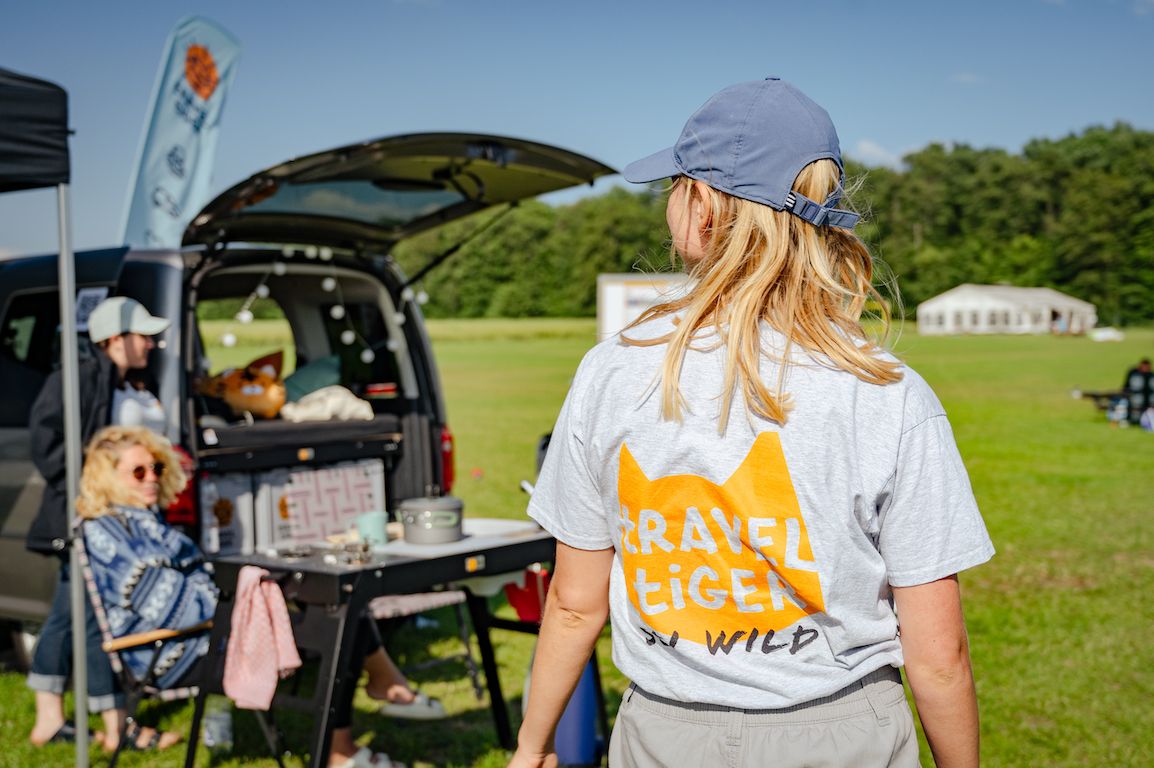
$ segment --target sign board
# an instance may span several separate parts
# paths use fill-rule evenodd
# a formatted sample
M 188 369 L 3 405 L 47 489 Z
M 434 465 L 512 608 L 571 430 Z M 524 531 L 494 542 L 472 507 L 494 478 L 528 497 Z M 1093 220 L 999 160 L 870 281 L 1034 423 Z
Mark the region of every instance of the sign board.
M 76 313 L 77 331 L 86 333 L 88 329 L 88 319 L 93 309 L 108 297 L 109 287 L 94 287 L 82 288 L 78 290 L 75 303 Z
M 689 277 L 683 273 L 662 273 L 644 274 L 636 273 L 614 274 L 607 273 L 598 275 L 597 297 L 598 342 L 618 333 L 650 307 L 665 300 L 675 297 L 688 285 Z

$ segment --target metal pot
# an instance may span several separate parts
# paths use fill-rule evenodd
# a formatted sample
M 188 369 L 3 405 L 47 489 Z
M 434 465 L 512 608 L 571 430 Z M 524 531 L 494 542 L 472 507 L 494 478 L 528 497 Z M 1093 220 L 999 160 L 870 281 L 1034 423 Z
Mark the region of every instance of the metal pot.
M 446 496 L 442 497 L 426 497 L 407 499 L 400 502 L 398 515 L 403 525 L 403 534 L 406 542 L 418 544 L 438 544 L 454 542 L 462 539 L 463 502 L 456 497 Z

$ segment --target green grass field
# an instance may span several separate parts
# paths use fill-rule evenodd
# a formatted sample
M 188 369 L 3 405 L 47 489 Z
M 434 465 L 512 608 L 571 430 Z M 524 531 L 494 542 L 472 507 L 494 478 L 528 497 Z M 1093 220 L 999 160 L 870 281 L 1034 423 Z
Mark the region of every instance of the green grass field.
M 1154 746 L 1154 642 L 1154 610 L 1148 597 L 1154 574 L 1154 434 L 1110 427 L 1089 401 L 1071 398 L 1071 390 L 1114 389 L 1137 358 L 1154 354 L 1154 330 L 1130 331 L 1123 343 L 1097 344 L 1083 338 L 927 338 L 909 334 L 897 340 L 896 350 L 926 377 L 945 404 L 998 553 L 992 562 L 962 576 L 981 709 L 983 760 L 989 766 L 1133 766 L 1150 764 Z M 564 321 L 447 321 L 430 323 L 457 448 L 457 494 L 465 501 L 467 514 L 498 517 L 522 516 L 526 499 L 517 486 L 534 475 L 536 440 L 550 429 L 578 360 L 594 339 L 592 320 Z M 474 699 L 462 665 L 450 664 L 415 676 L 423 688 L 444 699 L 452 717 L 441 723 L 404 725 L 373 716 L 367 699 L 359 700 L 358 727 L 373 745 L 414 766 L 502 766 L 507 756 L 496 744 L 486 705 Z M 70 765 L 69 748 L 30 749 L 23 739 L 31 724 L 32 698 L 15 672 L 0 674 L 0 726 L 5 734 L 0 766 Z M 451 614 L 438 614 L 439 628 L 401 627 L 387 642 L 403 664 L 457 652 Z M 532 644 L 531 637 L 494 631 L 505 694 L 518 705 Z M 270 766 L 247 713 L 234 717 L 239 739 L 232 755 L 211 765 Z M 612 714 L 625 681 L 612 669 L 606 630 L 599 651 Z M 128 754 L 124 766 L 180 766 L 183 753 L 160 756 Z M 187 729 L 190 709 L 171 706 L 150 711 L 171 729 Z M 237 345 L 213 368 L 238 363 L 276 347 L 273 333 L 269 349 Z M 923 747 L 923 765 L 933 764 Z M 105 762 L 94 752 L 93 765 Z

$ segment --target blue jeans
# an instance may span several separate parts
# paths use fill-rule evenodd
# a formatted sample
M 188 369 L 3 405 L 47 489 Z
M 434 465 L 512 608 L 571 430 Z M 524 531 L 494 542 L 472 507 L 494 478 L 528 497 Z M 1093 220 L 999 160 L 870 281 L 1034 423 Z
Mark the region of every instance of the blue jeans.
M 62 695 L 67 688 L 72 669 L 72 628 L 70 594 L 70 565 L 63 560 L 50 610 L 35 648 L 27 684 L 33 690 Z M 102 638 L 90 601 L 85 598 L 88 698 L 90 711 L 99 712 L 124 706 L 124 699 L 107 655 L 101 647 Z

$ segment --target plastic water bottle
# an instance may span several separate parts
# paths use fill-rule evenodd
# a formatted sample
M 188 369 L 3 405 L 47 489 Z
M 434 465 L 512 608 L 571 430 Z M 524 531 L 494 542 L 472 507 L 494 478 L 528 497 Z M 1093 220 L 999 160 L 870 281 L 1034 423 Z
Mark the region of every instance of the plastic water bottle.
M 228 699 L 214 695 L 208 701 L 204 718 L 203 739 L 204 746 L 214 753 L 226 753 L 232 750 L 233 742 L 232 719 L 231 705 Z

